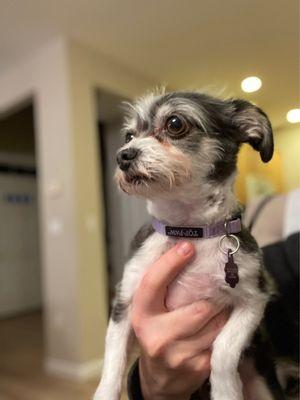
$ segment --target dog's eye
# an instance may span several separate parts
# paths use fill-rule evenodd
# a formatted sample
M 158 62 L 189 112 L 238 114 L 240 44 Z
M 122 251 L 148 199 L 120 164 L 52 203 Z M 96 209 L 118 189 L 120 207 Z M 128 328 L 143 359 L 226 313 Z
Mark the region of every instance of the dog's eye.
M 127 143 L 131 141 L 134 137 L 134 134 L 131 132 L 127 132 L 125 138 L 125 143 Z
M 166 122 L 166 129 L 168 133 L 172 136 L 177 136 L 184 135 L 188 130 L 188 124 L 182 117 L 174 115 L 170 117 L 169 117 Z

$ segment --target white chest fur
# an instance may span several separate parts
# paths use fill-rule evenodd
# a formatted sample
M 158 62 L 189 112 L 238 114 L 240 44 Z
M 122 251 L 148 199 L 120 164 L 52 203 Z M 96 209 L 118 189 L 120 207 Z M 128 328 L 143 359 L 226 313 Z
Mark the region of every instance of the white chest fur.
M 166 304 L 169 309 L 173 309 L 201 299 L 213 299 L 214 302 L 221 302 L 227 304 L 232 304 L 235 298 L 240 297 L 242 291 L 246 289 L 245 284 L 251 276 L 256 275 L 258 266 L 257 260 L 254 260 L 252 255 L 245 254 L 241 249 L 235 257 L 239 266 L 240 283 L 233 289 L 226 285 L 224 269 L 227 258 L 227 256 L 219 250 L 219 237 L 208 239 L 202 239 L 192 240 L 195 247 L 195 256 L 191 263 L 183 270 L 169 286 L 166 300 Z M 178 241 L 155 232 L 152 236 L 147 239 L 135 255 L 127 264 L 125 268 L 124 279 L 126 286 L 122 289 L 128 293 L 124 293 L 126 298 L 130 297 L 138 285 L 146 269 L 164 253 Z M 241 280 L 247 277 L 244 282 Z
M 222 296 L 222 301 L 224 301 L 224 293 L 222 289 L 226 285 L 224 280 L 225 276 L 224 271 L 225 264 L 227 260 L 227 256 L 219 250 L 219 238 L 213 238 L 209 239 L 193 240 L 196 251 L 194 259 L 176 278 L 171 284 L 168 289 L 168 294 L 166 300 L 166 307 L 171 310 L 191 303 L 203 299 L 214 299 L 214 301 L 220 301 Z

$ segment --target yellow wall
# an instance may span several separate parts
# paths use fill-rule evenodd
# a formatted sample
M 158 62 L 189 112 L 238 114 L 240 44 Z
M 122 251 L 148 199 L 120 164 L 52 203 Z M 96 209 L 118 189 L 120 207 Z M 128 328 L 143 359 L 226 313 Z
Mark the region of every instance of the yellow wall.
M 289 191 L 294 189 L 300 187 L 300 124 L 298 123 L 276 131 L 275 136 L 275 143 L 277 150 L 280 155 L 282 159 L 283 175 L 283 181 L 284 191 Z
M 274 131 L 275 150 L 273 158 L 269 163 L 265 164 L 260 160 L 259 154 L 248 145 L 243 145 L 240 152 L 238 162 L 238 175 L 236 185 L 236 191 L 240 200 L 245 204 L 249 199 L 249 195 L 247 192 L 247 183 L 250 177 L 257 178 L 270 184 L 275 193 L 280 193 L 292 190 L 300 186 L 300 124 L 284 127 Z

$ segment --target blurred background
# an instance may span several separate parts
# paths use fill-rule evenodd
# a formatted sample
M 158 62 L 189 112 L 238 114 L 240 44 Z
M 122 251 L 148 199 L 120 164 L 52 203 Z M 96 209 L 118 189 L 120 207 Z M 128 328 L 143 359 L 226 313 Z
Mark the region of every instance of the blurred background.
M 144 202 L 118 193 L 112 179 L 115 163 L 115 152 L 121 143 L 119 132 L 122 119 L 121 100 L 129 100 L 163 84 L 169 89 L 202 89 L 215 95 L 242 97 L 255 103 L 267 113 L 273 123 L 276 151 L 273 159 L 267 166 L 261 163 L 258 154 L 245 144 L 239 156 L 239 175 L 236 188 L 237 194 L 242 203 L 247 204 L 262 196 L 286 193 L 300 186 L 299 15 L 298 0 L 226 0 L 150 0 L 0 0 L 0 325 L 0 400 L 65 400 L 89 399 L 95 389 L 100 372 L 110 300 L 116 282 L 120 279 L 130 240 L 139 226 L 147 219 Z

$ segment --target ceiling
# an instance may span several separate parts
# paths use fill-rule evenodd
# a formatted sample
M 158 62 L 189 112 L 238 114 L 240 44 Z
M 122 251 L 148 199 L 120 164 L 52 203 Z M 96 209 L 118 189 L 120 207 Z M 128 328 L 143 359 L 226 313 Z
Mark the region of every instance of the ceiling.
M 122 65 L 128 67 L 158 84 L 163 83 L 172 88 L 204 88 L 216 93 L 245 97 L 255 102 L 269 114 L 274 126 L 279 127 L 287 123 L 285 119 L 286 112 L 291 108 L 299 107 L 299 0 L 136 0 L 0 0 L 0 72 L 21 58 L 31 53 L 55 36 L 65 35 L 99 52 Z M 244 94 L 240 88 L 241 79 L 250 75 L 257 75 L 262 79 L 263 85 L 261 90 L 255 94 Z

